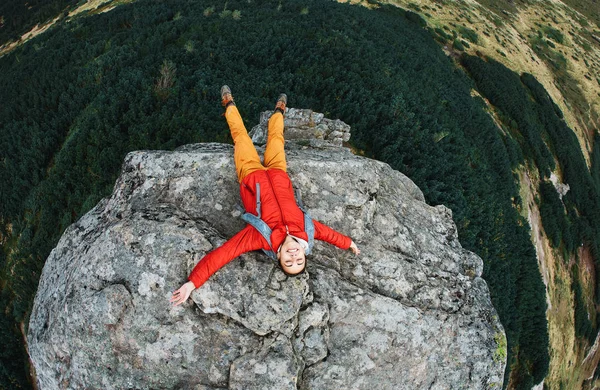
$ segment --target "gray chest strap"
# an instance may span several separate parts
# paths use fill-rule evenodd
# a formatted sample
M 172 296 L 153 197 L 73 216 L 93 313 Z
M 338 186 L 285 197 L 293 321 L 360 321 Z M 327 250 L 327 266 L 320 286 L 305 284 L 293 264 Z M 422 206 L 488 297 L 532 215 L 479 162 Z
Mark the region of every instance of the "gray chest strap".
M 260 184 L 256 182 L 256 207 L 257 215 L 246 212 L 241 217 L 244 221 L 253 226 L 263 237 L 267 242 L 271 250 L 263 250 L 270 258 L 277 259 L 276 251 L 272 246 L 271 240 L 270 238 L 272 231 L 268 225 L 261 218 Z M 301 200 L 299 197 L 300 193 L 296 190 L 296 197 L 299 208 L 301 209 L 304 215 L 304 228 L 308 238 L 308 248 L 305 252 L 306 255 L 310 254 L 314 244 L 314 234 L 315 230 L 313 221 L 302 206 Z

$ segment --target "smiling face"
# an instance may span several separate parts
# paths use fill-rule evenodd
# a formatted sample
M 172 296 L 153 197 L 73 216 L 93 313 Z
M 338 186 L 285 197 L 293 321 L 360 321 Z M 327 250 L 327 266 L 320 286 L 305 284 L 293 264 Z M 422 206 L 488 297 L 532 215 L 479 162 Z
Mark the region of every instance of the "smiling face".
M 287 273 L 293 275 L 300 273 L 305 268 L 306 264 L 305 252 L 302 246 L 295 240 L 291 236 L 287 236 L 280 249 L 277 255 L 282 269 Z

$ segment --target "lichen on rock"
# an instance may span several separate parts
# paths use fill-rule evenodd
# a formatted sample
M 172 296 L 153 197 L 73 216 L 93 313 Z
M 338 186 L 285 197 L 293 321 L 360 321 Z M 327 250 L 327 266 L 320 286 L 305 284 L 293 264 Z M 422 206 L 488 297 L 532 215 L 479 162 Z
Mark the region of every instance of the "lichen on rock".
M 188 144 L 175 151 L 142 151 L 128 153 L 112 194 L 66 230 L 44 266 L 30 321 L 28 345 L 40 389 L 72 388 L 259 389 L 412 389 L 499 388 L 502 383 L 506 356 L 498 353 L 498 341 L 505 336 L 482 278 L 482 259 L 461 247 L 450 210 L 443 206 L 431 207 L 424 202 L 423 194 L 410 179 L 381 162 L 358 156 L 339 146 L 346 136 L 333 135 L 335 142 L 324 140 L 286 144 L 290 175 L 312 217 L 352 237 L 362 250 L 360 257 L 318 241 L 303 276 L 286 277 L 272 261 L 259 252 L 246 253 L 223 267 L 181 306 L 169 306 L 168 299 L 204 255 L 227 240 L 245 225 L 239 217 L 239 193 L 230 144 Z M 309 110 L 289 110 L 286 135 L 293 133 L 295 124 L 328 123 L 341 129 L 350 128 Z

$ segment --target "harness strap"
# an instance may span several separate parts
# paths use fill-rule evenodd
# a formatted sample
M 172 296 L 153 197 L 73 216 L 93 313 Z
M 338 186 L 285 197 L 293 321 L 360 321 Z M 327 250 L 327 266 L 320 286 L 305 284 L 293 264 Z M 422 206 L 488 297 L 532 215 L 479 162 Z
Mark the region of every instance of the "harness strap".
M 268 256 L 274 259 L 278 259 L 274 250 L 273 250 L 270 238 L 272 231 L 269 227 L 263 220 L 251 213 L 245 213 L 240 217 L 245 221 L 251 225 L 261 234 L 268 244 L 271 249 L 269 250 L 263 250 Z
M 308 239 L 308 247 L 306 251 L 305 250 L 305 254 L 309 255 L 310 254 L 314 244 L 314 236 L 315 230 L 313 221 L 308 213 L 302 209 L 302 210 L 304 214 L 304 218 L 305 232 L 307 233 Z
M 301 192 L 301 188 L 295 188 L 295 196 L 298 206 L 304 214 L 304 219 L 305 231 L 308 237 L 308 249 L 304 252 L 309 255 L 314 245 L 314 236 L 315 230 L 313 221 L 308 212 L 304 207 L 302 200 Z
M 295 197 L 297 204 L 302 211 L 304 212 L 304 209 L 302 199 L 301 192 L 300 188 L 296 188 L 294 191 L 295 193 Z

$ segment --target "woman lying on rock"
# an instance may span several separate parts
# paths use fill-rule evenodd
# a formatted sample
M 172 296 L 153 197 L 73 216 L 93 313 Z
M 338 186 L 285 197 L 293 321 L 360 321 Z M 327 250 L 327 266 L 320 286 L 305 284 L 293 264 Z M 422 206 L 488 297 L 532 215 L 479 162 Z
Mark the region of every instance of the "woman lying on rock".
M 268 136 L 264 156 L 263 165 L 245 127 L 235 104 L 229 87 L 224 85 L 221 89 L 222 103 L 226 110 L 225 115 L 234 143 L 234 159 L 239 182 L 241 198 L 246 212 L 243 217 L 249 224 L 225 243 L 202 258 L 194 268 L 185 284 L 173 293 L 169 301 L 176 306 L 186 301 L 193 290 L 201 286 L 210 276 L 227 263 L 245 252 L 262 249 L 266 254 L 278 261 L 284 273 L 291 276 L 300 274 L 306 267 L 306 254 L 310 253 L 314 239 L 325 241 L 342 249 L 350 249 L 357 255 L 361 252 L 354 242 L 348 237 L 312 219 L 298 207 L 290 179 L 286 172 L 287 168 L 284 146 L 284 115 L 288 97 L 282 93 L 277 100 L 275 110 L 268 123 Z

